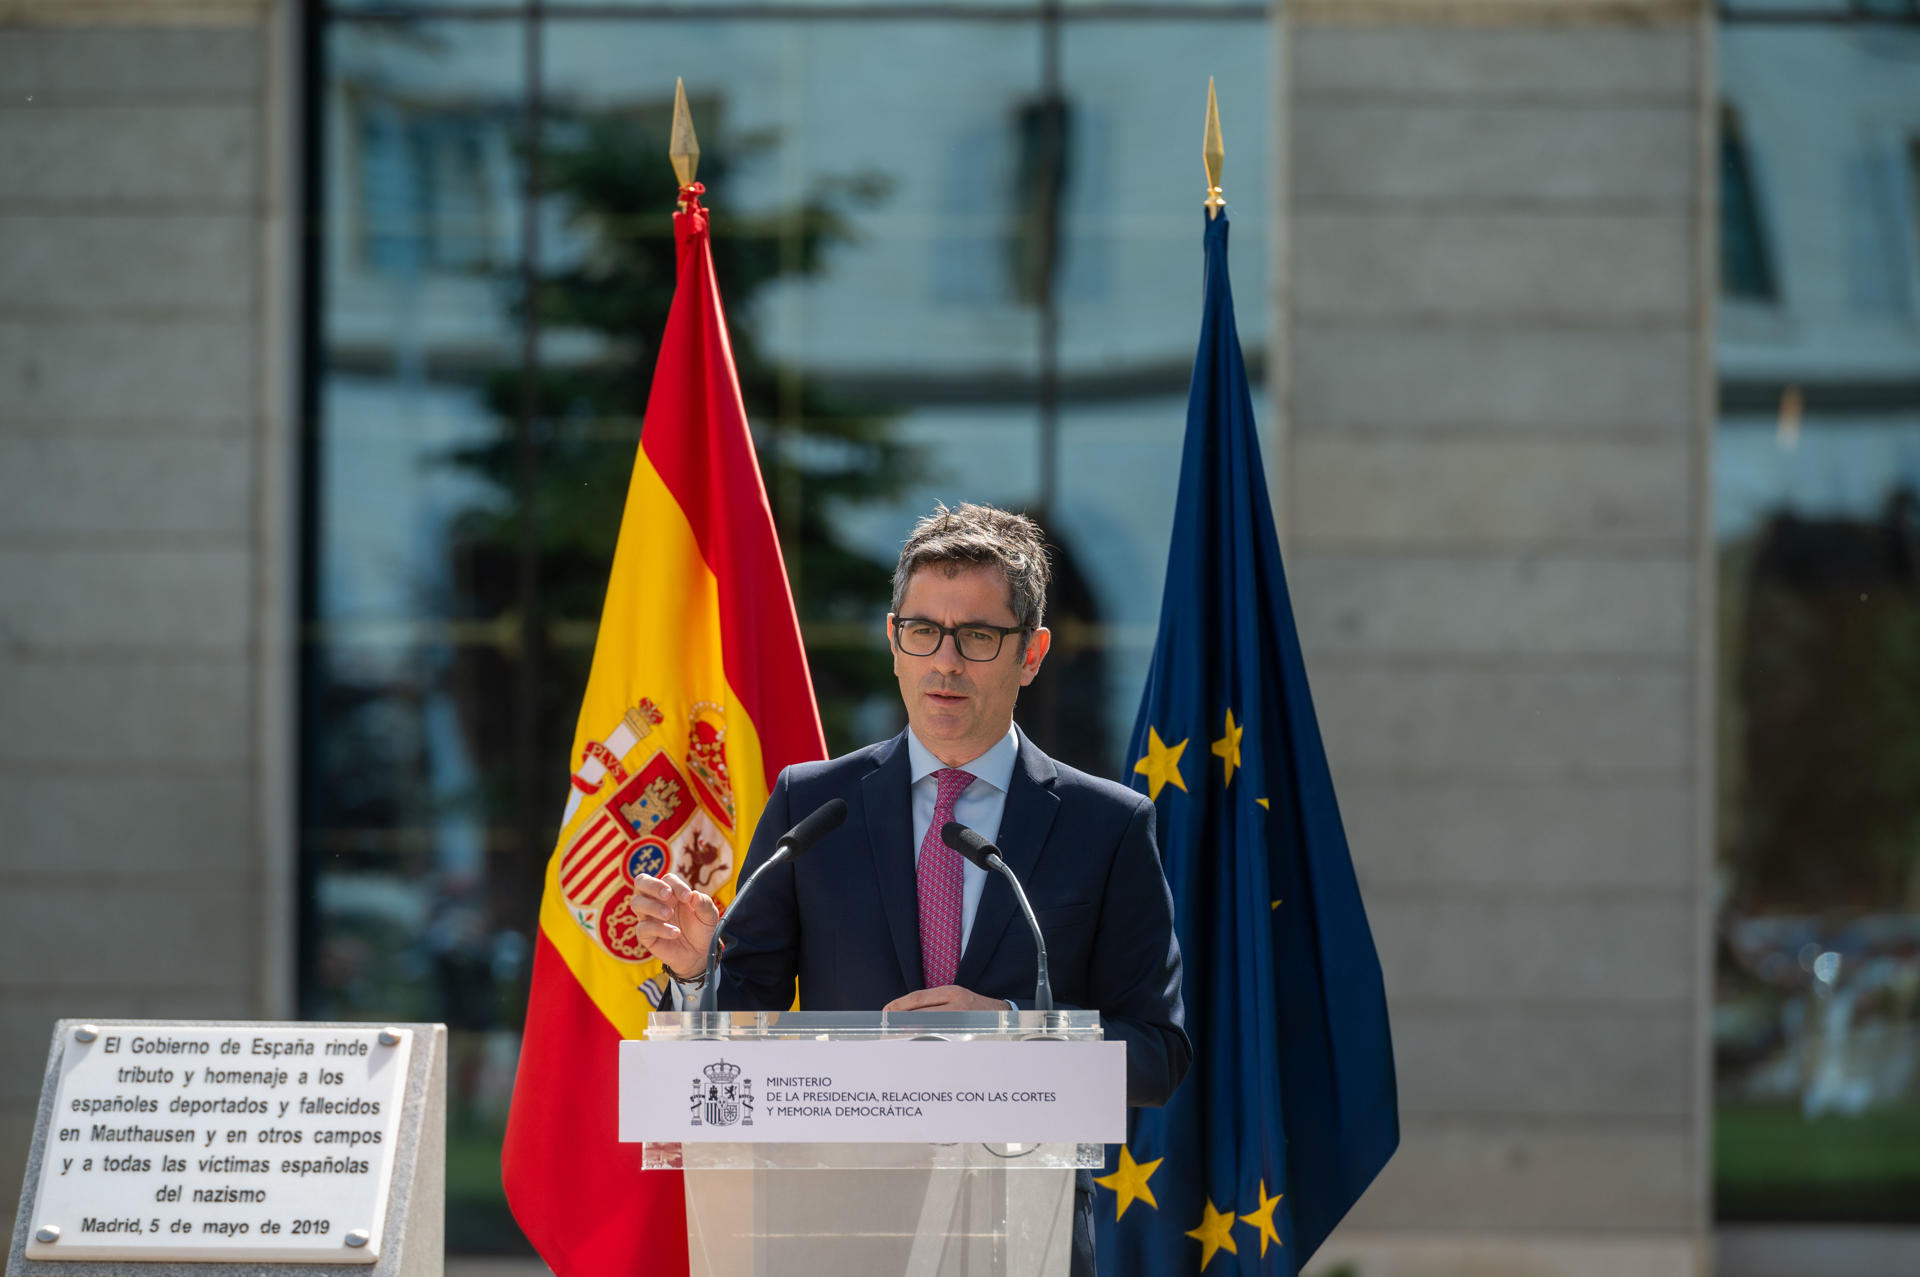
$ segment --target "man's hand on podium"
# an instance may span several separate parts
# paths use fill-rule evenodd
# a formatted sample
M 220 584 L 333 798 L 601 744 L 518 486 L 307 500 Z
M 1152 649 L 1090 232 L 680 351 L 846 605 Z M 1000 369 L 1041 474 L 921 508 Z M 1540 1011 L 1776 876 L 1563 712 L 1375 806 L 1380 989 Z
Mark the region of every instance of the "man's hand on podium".
M 1010 1006 L 1005 1000 L 985 997 L 955 984 L 914 991 L 892 1001 L 882 1009 L 886 1012 L 895 1012 L 917 1010 L 938 1011 L 1004 1011 Z
M 705 971 L 709 942 L 720 921 L 720 911 L 711 897 L 691 887 L 678 873 L 669 873 L 663 878 L 642 874 L 636 880 L 632 906 L 638 918 L 637 938 L 653 955 L 661 959 L 673 975 L 684 980 L 697 980 Z

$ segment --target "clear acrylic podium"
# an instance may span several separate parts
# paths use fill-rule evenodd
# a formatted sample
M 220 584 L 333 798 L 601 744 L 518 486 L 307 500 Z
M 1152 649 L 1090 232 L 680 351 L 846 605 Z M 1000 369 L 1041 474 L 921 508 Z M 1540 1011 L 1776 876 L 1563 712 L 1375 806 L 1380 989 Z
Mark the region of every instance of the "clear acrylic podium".
M 645 1167 L 683 1169 L 691 1277 L 843 1277 L 850 1274 L 903 1274 L 907 1277 L 1065 1277 L 1069 1268 L 1075 1171 L 1103 1164 L 1102 1144 L 688 1143 L 645 1143 Z M 656 1013 L 649 1019 L 645 1040 L 728 1042 L 769 1038 L 851 1040 L 898 1038 L 968 1041 L 1099 1041 L 1103 1036 L 1097 1012 L 1008 1012 L 877 1013 L 816 1012 Z

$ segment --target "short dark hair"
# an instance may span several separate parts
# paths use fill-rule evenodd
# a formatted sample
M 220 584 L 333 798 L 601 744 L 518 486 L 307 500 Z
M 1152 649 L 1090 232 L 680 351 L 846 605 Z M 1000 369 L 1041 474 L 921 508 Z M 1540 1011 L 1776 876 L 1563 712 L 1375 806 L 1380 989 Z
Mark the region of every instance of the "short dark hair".
M 901 550 L 893 579 L 891 612 L 899 614 L 912 574 L 923 568 L 942 568 L 951 576 L 969 567 L 988 566 L 998 569 L 1008 585 L 1010 607 L 1019 625 L 1033 631 L 1042 626 L 1050 571 L 1048 551 L 1041 528 L 1032 518 L 988 505 L 965 503 L 950 508 L 943 504 L 917 522 Z

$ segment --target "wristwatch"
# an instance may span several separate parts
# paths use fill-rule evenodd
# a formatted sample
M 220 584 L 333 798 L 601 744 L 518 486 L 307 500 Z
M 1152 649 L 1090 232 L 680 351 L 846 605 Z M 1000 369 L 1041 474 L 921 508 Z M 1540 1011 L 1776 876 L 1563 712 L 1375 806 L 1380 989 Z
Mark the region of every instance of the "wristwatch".
M 686 988 L 698 988 L 704 985 L 708 977 L 708 972 L 704 969 L 694 977 L 683 977 L 663 962 L 663 968 L 670 979 Z

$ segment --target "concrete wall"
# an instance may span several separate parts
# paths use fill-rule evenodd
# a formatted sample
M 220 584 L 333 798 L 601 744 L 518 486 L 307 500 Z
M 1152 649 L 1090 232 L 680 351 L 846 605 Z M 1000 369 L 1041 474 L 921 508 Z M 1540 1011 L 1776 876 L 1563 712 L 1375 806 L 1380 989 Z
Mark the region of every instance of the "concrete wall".
M 1405 1133 L 1403 1149 L 1330 1246 L 1326 1260 L 1357 1259 L 1364 1273 L 1703 1273 L 1710 1205 L 1703 906 L 1711 776 L 1702 598 L 1709 598 L 1705 456 L 1711 421 L 1704 227 L 1713 172 L 1702 165 L 1710 32 L 1690 5 L 1355 3 L 1296 5 L 1287 42 L 1290 91 L 1282 502 L 1303 639 L 1392 999 Z
M 280 214 L 265 156 L 271 124 L 267 13 L 262 5 L 14 5 L 0 12 L 0 417 L 0 1029 L 0 1200 L 15 1200 L 51 1027 L 57 1016 L 247 1017 L 284 1011 L 284 878 L 271 812 L 284 790 L 283 714 L 280 606 L 287 522 L 279 476 L 284 325 L 266 299 L 280 290 L 285 255 L 268 250 Z

